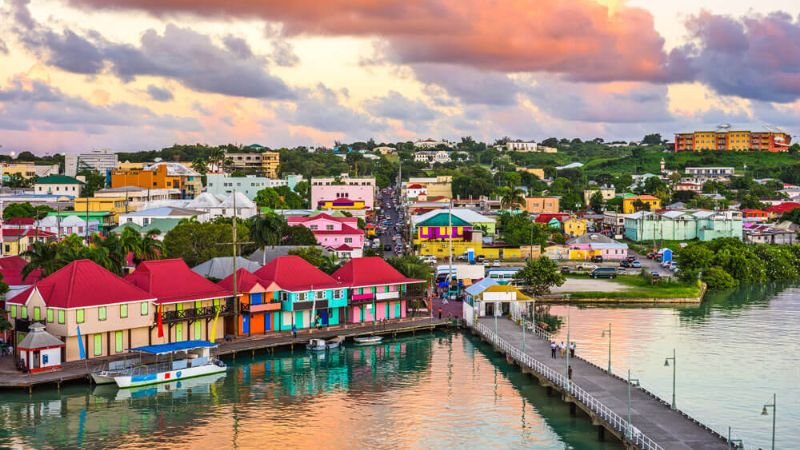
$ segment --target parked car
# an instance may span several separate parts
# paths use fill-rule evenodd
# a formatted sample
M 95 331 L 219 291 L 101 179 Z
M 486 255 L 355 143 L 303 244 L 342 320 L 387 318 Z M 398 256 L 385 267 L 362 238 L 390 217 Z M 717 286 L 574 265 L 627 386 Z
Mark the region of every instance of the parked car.
M 610 267 L 600 267 L 591 271 L 590 276 L 595 279 L 602 278 L 609 278 L 613 279 L 617 276 L 617 272 L 616 268 Z
M 634 256 L 627 256 L 626 261 L 631 262 L 635 261 L 636 260 L 638 259 Z
M 660 273 L 654 271 L 650 273 L 650 275 L 651 279 L 656 280 L 660 280 L 661 278 L 661 277 Z
M 576 265 L 576 269 L 579 270 L 585 270 L 589 271 L 597 269 L 598 267 L 597 265 L 586 263 L 580 263 Z
M 500 260 L 494 260 L 492 263 L 492 267 L 500 267 L 501 265 L 501 264 Z
M 571 273 L 571 269 L 567 266 L 564 266 L 560 267 L 560 272 L 563 274 L 567 274 Z
M 631 263 L 629 261 L 625 260 L 624 260 L 620 262 L 619 266 L 624 268 L 628 268 L 631 267 Z
M 677 272 L 679 269 L 679 268 L 678 264 L 674 263 L 673 263 L 669 266 L 669 270 L 673 272 Z
M 637 269 L 642 267 L 641 262 L 637 260 L 630 262 L 630 267 L 633 268 L 637 268 Z
M 592 256 L 591 261 L 594 263 L 602 263 L 603 261 L 603 256 L 601 255 L 594 255 L 596 256 Z

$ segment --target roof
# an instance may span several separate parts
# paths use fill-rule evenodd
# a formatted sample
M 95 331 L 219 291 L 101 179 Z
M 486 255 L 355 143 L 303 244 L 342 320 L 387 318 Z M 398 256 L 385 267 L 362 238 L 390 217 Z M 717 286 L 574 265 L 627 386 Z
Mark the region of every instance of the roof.
M 267 282 L 275 282 L 281 289 L 295 292 L 313 289 L 320 289 L 334 288 L 342 286 L 336 280 L 302 258 L 295 255 L 289 255 L 287 256 L 281 256 L 274 259 L 254 273 L 261 280 Z
M 325 212 L 319 212 L 321 213 L 307 216 L 291 216 L 287 218 L 287 222 L 291 225 L 322 220 L 327 220 L 340 223 L 357 224 L 358 218 L 354 217 L 340 216 L 335 216 Z
M 410 184 L 405 187 L 408 189 L 419 189 L 424 188 L 426 187 L 420 184 L 414 183 L 415 184 Z
M 236 208 L 256 208 L 256 204 L 251 200 L 244 194 L 242 192 L 236 191 L 221 202 L 219 206 L 224 207 L 234 207 L 234 197 L 235 201 Z
M 202 340 L 192 340 L 188 341 L 185 341 L 145 346 L 128 349 L 132 352 L 140 352 L 158 355 L 171 353 L 181 351 L 186 351 L 201 348 L 211 348 L 216 347 L 216 344 Z
M 251 292 L 256 286 L 260 287 L 263 291 L 267 291 L 259 278 L 251 272 L 244 268 L 239 268 L 236 272 L 237 279 L 236 280 L 236 291 L 240 293 L 245 292 Z M 222 287 L 233 292 L 233 273 L 232 273 L 216 284 Z
M 491 278 L 484 278 L 478 282 L 473 284 L 465 289 L 465 292 L 471 296 L 476 296 L 480 294 L 489 287 L 494 285 L 499 284 L 495 279 Z
M 63 175 L 48 175 L 50 176 L 43 177 L 36 180 L 35 184 L 85 184 L 79 180 L 75 178 Z
M 230 292 L 191 270 L 182 259 L 165 259 L 141 262 L 133 273 L 129 274 L 126 279 L 135 285 L 148 292 L 157 299 L 157 303 L 174 303 L 195 300 L 224 297 L 230 296 Z
M 15 286 L 31 284 L 41 279 L 41 269 L 36 269 L 29 274 L 24 280 L 22 277 L 22 269 L 26 266 L 28 262 L 20 256 L 10 256 L 6 257 L 0 258 L 0 274 L 2 274 L 2 281 L 11 286 Z
M 495 219 L 481 214 L 469 208 L 452 208 L 452 215 L 472 224 L 479 223 L 496 223 Z M 427 220 L 430 218 L 442 213 L 447 214 L 449 210 L 445 208 L 439 208 L 417 216 L 412 216 L 412 224 L 416 224 Z
M 656 197 L 651 195 L 643 194 L 645 195 L 638 195 L 624 198 L 625 201 L 631 201 L 642 200 L 642 201 L 646 200 L 650 201 L 655 200 L 660 200 Z
M 369 257 L 355 258 L 350 260 L 332 274 L 332 278 L 350 287 L 356 287 L 395 284 L 404 284 L 423 283 L 425 280 L 410 279 L 398 271 L 382 258 L 373 256 Z
M 11 229 L 2 229 L 2 239 L 7 240 L 18 239 L 25 236 L 29 237 L 50 238 L 55 237 L 55 234 L 44 230 L 38 229 L 9 228 Z
M 45 331 L 45 326 L 38 322 L 36 322 L 30 325 L 30 332 L 25 337 L 17 346 L 20 349 L 39 349 L 65 346 L 65 343 L 56 337 Z
M 602 243 L 613 244 L 618 244 L 618 242 L 602 234 L 598 233 L 588 233 L 581 236 L 570 239 L 565 243 L 570 244 L 598 244 Z
M 776 213 L 780 214 L 784 213 L 789 212 L 795 209 L 800 208 L 800 203 L 796 202 L 785 202 L 780 204 L 767 207 L 765 211 L 772 213 Z
M 153 295 L 149 294 L 88 259 L 74 261 L 40 281 L 6 302 L 24 304 L 34 289 L 38 290 L 47 307 L 60 308 L 84 308 L 111 304 L 135 302 L 153 299 Z
M 334 248 L 334 250 L 341 251 L 350 251 L 354 250 L 354 247 L 352 247 L 346 244 L 343 244 L 338 247 Z
M 213 278 L 219 280 L 223 279 L 229 276 L 233 273 L 233 257 L 218 257 L 212 258 L 190 269 L 206 278 Z M 238 270 L 245 269 L 249 271 L 253 271 L 258 270 L 261 266 L 260 264 L 240 256 L 237 256 L 236 263 Z
M 312 230 L 313 235 L 363 235 L 363 231 L 357 228 L 355 228 L 347 224 L 342 224 L 340 230 Z
M 549 223 L 553 219 L 559 220 L 559 222 L 564 220 L 569 217 L 569 214 L 563 213 L 543 213 L 538 215 L 534 221 L 537 223 Z
M 449 214 L 446 212 L 432 211 L 433 215 L 426 219 L 416 224 L 416 226 L 471 226 L 471 223 L 453 214 Z
M 159 166 L 166 166 L 168 176 L 195 176 L 199 177 L 200 174 L 188 167 L 178 163 L 172 162 L 160 162 L 144 167 L 143 171 L 144 170 L 151 171 L 156 171 Z
M 206 212 L 198 210 L 176 207 L 165 206 L 154 208 L 141 210 L 124 214 L 128 217 L 138 216 L 142 217 L 163 216 L 176 217 L 191 217 L 206 214 Z
M 532 298 L 526 295 L 515 286 L 508 284 L 503 285 L 499 284 L 488 287 L 484 292 L 516 292 L 516 301 L 528 300 Z
M 15 217 L 4 221 L 4 225 L 33 225 L 36 221 L 36 219 L 27 217 Z

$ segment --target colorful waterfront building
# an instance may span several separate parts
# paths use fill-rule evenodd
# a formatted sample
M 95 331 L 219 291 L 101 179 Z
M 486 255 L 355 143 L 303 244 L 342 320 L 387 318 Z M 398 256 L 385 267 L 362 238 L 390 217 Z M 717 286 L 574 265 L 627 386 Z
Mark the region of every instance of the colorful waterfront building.
M 365 323 L 391 319 L 405 318 L 407 313 L 407 303 L 406 294 L 408 285 L 412 284 L 425 283 L 425 280 L 409 279 L 395 269 L 380 257 L 365 257 L 350 260 L 332 274 L 332 278 L 348 288 L 347 323 Z
M 150 342 L 148 335 L 151 331 L 153 306 L 156 300 L 153 295 L 135 286 L 89 260 L 76 260 L 62 268 L 6 301 L 6 307 L 14 324 L 16 342 L 22 342 L 32 322 L 39 322 L 45 325 L 46 331 L 66 343 L 61 361 L 72 361 L 81 359 L 79 336 L 87 359 L 124 353 L 130 348 L 146 345 Z
M 281 303 L 281 309 L 275 330 L 291 330 L 293 325 L 299 329 L 320 326 L 338 325 L 344 322 L 347 304 L 347 287 L 298 256 L 290 255 L 277 257 L 258 270 L 254 274 L 267 289 L 277 289 L 276 294 Z
M 145 261 L 139 264 L 134 272 L 127 276 L 126 280 L 148 293 L 155 299 L 157 310 L 150 317 L 152 326 L 148 336 L 147 345 L 193 340 L 204 340 L 213 341 L 233 332 L 233 301 L 230 291 L 193 272 L 182 259 L 165 259 L 163 260 Z
M 236 270 L 236 292 L 240 302 L 239 329 L 239 335 L 244 336 L 263 334 L 278 329 L 280 312 L 282 306 L 278 297 L 278 287 L 274 282 L 270 283 L 261 281 L 258 277 L 244 268 Z M 218 283 L 224 289 L 233 291 L 233 273 Z
M 338 217 L 325 213 L 321 213 L 316 215 L 304 217 L 300 216 L 290 216 L 287 220 L 289 226 L 302 226 L 311 230 L 320 246 L 334 252 L 341 258 L 357 258 L 362 256 L 365 238 L 364 231 L 358 228 L 358 219 L 354 217 Z

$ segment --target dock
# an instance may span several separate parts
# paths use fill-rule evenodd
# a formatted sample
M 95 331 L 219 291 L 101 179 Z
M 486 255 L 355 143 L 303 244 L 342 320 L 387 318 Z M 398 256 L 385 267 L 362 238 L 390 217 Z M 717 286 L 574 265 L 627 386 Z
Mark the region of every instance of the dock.
M 301 349 L 305 352 L 305 344 L 312 338 L 321 338 L 325 339 L 341 336 L 349 338 L 368 335 L 391 336 L 429 332 L 455 324 L 450 320 L 425 317 L 395 320 L 374 324 L 352 324 L 326 327 L 319 329 L 299 329 L 296 338 L 289 332 L 274 332 L 263 335 L 244 337 L 227 341 L 218 341 L 218 346 L 214 352 L 217 356 L 234 359 L 239 355 L 254 356 L 258 352 L 286 349 Z M 51 385 L 59 388 L 62 384 L 74 382 L 89 382 L 91 373 L 100 370 L 110 361 L 122 359 L 122 356 L 117 356 L 67 362 L 63 364 L 61 370 L 31 374 L 23 373 L 14 369 L 11 357 L 0 360 L 10 364 L 0 365 L 0 389 L 25 389 L 31 392 L 36 385 Z
M 509 319 L 480 318 L 473 326 L 474 331 L 493 346 L 496 351 L 503 353 L 508 361 L 519 366 L 523 372 L 531 374 L 550 391 L 558 391 L 574 415 L 579 408 L 598 428 L 598 435 L 602 439 L 607 431 L 624 443 L 625 447 L 648 450 L 730 449 L 726 438 L 679 410 L 672 409 L 669 403 L 639 387 L 632 387 L 630 391 L 631 419 L 628 423 L 628 381 L 579 357 L 569 359 L 573 370 L 572 379 L 568 378 L 565 357 L 551 358 L 550 335 L 541 329 L 528 327 L 524 344 L 521 326 Z

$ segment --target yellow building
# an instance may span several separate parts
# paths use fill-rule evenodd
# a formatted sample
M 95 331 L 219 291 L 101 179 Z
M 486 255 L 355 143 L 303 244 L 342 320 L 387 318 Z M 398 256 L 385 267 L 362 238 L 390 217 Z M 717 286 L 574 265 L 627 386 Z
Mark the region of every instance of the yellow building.
M 353 200 L 346 198 L 340 198 L 333 200 L 326 200 L 319 202 L 318 209 L 323 210 L 361 210 L 366 209 L 366 205 L 365 201 L 361 200 Z
M 544 169 L 538 168 L 529 168 L 517 167 L 516 170 L 520 172 L 526 172 L 531 174 L 535 176 L 541 180 L 544 180 L 545 176 Z
M 525 210 L 530 213 L 537 214 L 543 214 L 541 213 L 549 214 L 558 213 L 560 208 L 560 198 L 555 196 L 543 196 L 541 197 L 526 197 L 525 202 Z
M 586 234 L 587 228 L 587 220 L 575 217 L 571 217 L 563 221 L 563 227 L 564 233 L 572 237 L 577 237 L 582 236 Z
M 646 210 L 653 211 L 661 209 L 661 200 L 655 196 L 649 195 L 641 195 L 624 198 L 623 201 L 623 214 L 631 214 L 637 212 L 636 205 L 637 201 L 640 201 L 646 205 Z
M 202 191 L 202 183 L 200 175 L 187 166 L 177 163 L 158 163 L 144 168 L 118 169 L 113 170 L 111 176 L 111 187 L 116 188 L 128 186 L 135 186 L 148 189 L 179 189 L 182 198 L 193 198 Z
M 58 175 L 59 171 L 59 164 L 49 165 L 37 165 L 33 163 L 12 163 L 10 164 L 0 164 L 0 174 L 6 179 L 14 175 L 18 175 L 24 179 L 28 179 L 34 177 L 45 177 L 51 175 Z
M 73 208 L 75 212 L 86 212 L 88 207 L 89 212 L 111 212 L 111 219 L 114 223 L 118 223 L 118 215 L 129 212 L 125 197 L 93 197 L 89 198 L 75 198 Z
M 264 152 L 261 154 L 262 158 L 261 163 L 261 168 L 263 176 L 273 179 L 278 179 L 278 172 L 280 161 L 280 153 L 276 151 L 270 151 L 268 152 Z
M 748 131 L 731 131 L 727 133 L 727 137 L 725 141 L 727 150 L 738 151 L 746 151 L 750 150 L 751 146 L 751 133 Z
M 698 131 L 691 133 L 676 133 L 674 148 L 675 152 L 712 150 L 719 151 L 752 151 L 787 152 L 791 142 L 791 136 L 785 133 L 772 131 L 758 132 L 743 130 L 736 131 Z

